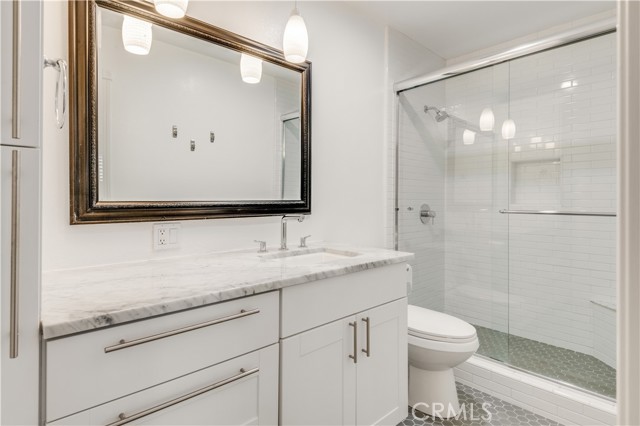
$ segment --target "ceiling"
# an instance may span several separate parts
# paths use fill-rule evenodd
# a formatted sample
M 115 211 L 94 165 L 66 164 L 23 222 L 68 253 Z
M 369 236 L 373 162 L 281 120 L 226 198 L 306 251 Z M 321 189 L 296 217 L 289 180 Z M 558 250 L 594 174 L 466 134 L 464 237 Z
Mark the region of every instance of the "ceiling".
M 355 1 L 350 3 L 353 7 L 403 33 L 445 59 L 449 59 L 464 55 L 559 25 L 604 12 L 615 10 L 616 4 L 615 0 L 595 1 L 562 1 L 556 0 L 540 1 L 513 0 L 509 1 Z

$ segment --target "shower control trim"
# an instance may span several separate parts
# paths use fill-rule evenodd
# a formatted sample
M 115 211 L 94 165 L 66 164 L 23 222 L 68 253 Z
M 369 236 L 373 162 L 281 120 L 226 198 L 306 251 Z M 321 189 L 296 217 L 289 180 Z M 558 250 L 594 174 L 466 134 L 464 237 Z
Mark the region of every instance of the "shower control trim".
M 420 208 L 420 219 L 423 224 L 427 224 L 431 219 L 431 224 L 433 225 L 435 221 L 436 213 L 433 209 L 432 211 L 430 207 L 428 204 L 422 204 Z

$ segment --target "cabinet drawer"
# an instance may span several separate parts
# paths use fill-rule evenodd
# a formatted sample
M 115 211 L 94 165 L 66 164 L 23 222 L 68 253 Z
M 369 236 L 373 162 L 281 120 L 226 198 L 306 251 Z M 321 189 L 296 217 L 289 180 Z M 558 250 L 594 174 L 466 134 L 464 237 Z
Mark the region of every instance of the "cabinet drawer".
M 248 424 L 275 425 L 278 421 L 278 344 L 265 348 L 128 396 L 50 423 L 52 425 L 74 425 L 81 426 L 130 424 L 165 425 L 187 424 L 192 425 L 215 425 Z M 118 424 L 120 414 L 124 415 L 124 420 Z
M 406 296 L 407 268 L 405 263 L 385 266 L 351 274 L 316 281 L 308 284 L 288 287 L 282 289 L 281 302 L 282 306 L 281 337 L 286 337 L 336 320 Z
M 46 342 L 46 420 L 51 421 L 175 378 L 274 343 L 278 341 L 279 302 L 277 292 L 271 292 L 200 308 Z

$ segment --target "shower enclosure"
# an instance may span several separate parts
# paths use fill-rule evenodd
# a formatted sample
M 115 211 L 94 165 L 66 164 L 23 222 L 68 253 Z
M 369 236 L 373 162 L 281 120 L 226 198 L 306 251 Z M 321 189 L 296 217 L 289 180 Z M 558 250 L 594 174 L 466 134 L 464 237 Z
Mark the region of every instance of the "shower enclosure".
M 398 250 L 414 252 L 414 286 L 409 303 L 461 317 L 476 327 L 481 344 L 478 354 L 610 398 L 615 398 L 616 196 L 616 37 L 612 32 L 451 77 L 445 77 L 398 93 L 397 199 L 396 242 Z

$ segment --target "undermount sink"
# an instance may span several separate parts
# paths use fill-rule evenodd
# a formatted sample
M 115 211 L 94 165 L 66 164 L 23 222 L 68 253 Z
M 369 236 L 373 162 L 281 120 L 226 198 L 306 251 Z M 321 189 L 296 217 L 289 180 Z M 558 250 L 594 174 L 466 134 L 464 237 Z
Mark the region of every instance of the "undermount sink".
M 277 259 L 291 265 L 318 264 L 329 263 L 358 256 L 360 253 L 349 251 L 323 247 L 319 248 L 303 249 L 291 251 L 284 251 L 272 254 L 262 255 L 261 258 L 265 260 Z

